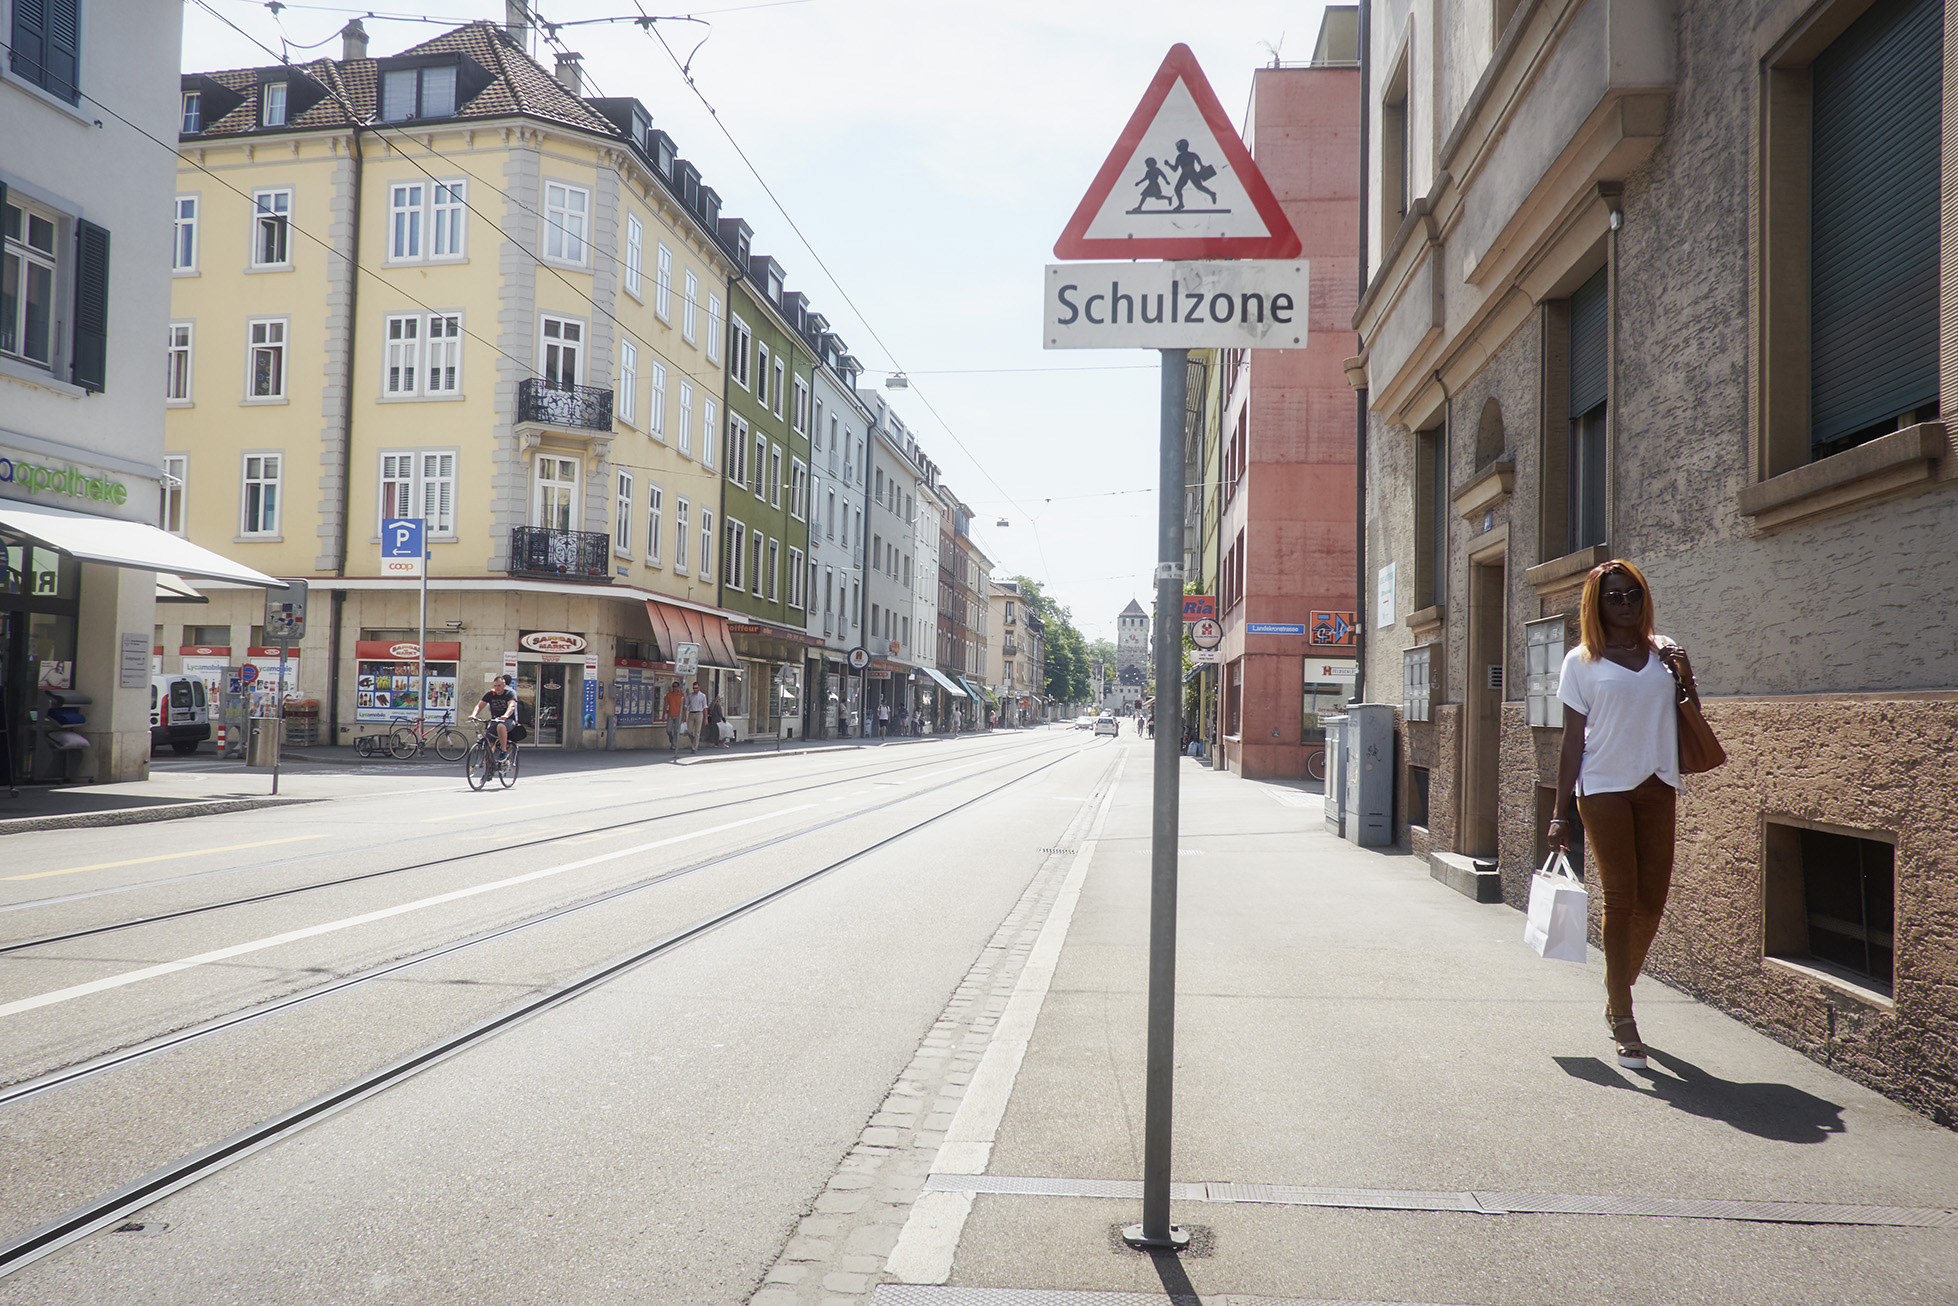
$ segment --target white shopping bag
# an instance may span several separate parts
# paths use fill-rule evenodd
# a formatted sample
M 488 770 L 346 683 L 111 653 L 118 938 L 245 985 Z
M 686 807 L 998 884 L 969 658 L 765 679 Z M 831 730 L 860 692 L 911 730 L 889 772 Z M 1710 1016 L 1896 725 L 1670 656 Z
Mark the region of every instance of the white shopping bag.
M 1587 959 L 1588 901 L 1586 889 L 1575 876 L 1564 853 L 1553 851 L 1540 870 L 1533 876 L 1523 939 L 1535 952 L 1547 959 L 1584 963 Z

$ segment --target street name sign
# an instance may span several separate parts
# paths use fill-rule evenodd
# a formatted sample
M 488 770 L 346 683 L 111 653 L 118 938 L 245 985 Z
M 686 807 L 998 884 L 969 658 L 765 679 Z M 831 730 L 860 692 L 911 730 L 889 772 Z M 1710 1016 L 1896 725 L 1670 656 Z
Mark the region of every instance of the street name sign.
M 1048 264 L 1044 299 L 1043 346 L 1049 349 L 1088 348 L 1244 348 L 1297 349 L 1306 347 L 1310 270 L 1307 260 L 1277 260 L 1064 264 Z
M 381 536 L 381 570 L 384 577 L 391 579 L 415 579 L 422 576 L 424 564 L 424 524 L 422 518 L 390 518 L 383 521 Z
M 1301 251 L 1300 240 L 1235 130 L 1187 44 L 1173 45 L 1053 249 L 1059 259 L 1292 259 Z
M 1306 633 L 1306 625 L 1299 623 L 1247 623 L 1245 629 L 1247 634 L 1302 635 Z

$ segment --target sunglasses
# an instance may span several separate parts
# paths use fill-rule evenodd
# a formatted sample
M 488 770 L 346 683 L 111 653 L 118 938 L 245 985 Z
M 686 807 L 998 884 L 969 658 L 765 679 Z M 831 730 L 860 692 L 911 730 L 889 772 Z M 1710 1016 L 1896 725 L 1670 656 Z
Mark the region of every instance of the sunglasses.
M 1637 586 L 1620 592 L 1601 592 L 1600 597 L 1603 602 L 1616 606 L 1637 606 L 1645 600 L 1645 591 Z

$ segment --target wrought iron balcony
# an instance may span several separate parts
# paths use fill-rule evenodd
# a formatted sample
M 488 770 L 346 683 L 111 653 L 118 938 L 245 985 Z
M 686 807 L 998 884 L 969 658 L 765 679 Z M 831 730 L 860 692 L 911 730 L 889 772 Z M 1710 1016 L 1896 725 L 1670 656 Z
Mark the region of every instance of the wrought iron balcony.
M 594 580 L 610 580 L 610 536 L 602 532 L 567 531 L 541 527 L 514 527 L 512 531 L 508 570 L 513 575 L 547 576 Z
M 535 423 L 561 428 L 571 428 L 611 433 L 613 417 L 613 390 L 572 385 L 541 378 L 530 378 L 518 382 L 517 421 L 521 423 Z

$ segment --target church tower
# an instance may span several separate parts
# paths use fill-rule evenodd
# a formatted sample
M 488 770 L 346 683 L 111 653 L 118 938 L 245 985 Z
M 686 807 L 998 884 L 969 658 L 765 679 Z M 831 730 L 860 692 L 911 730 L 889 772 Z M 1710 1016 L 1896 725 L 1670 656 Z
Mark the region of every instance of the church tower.
M 1149 642 L 1149 616 L 1134 599 L 1118 616 L 1117 663 L 1115 682 L 1110 688 L 1105 705 L 1119 712 L 1133 712 L 1140 708 L 1148 682 Z

